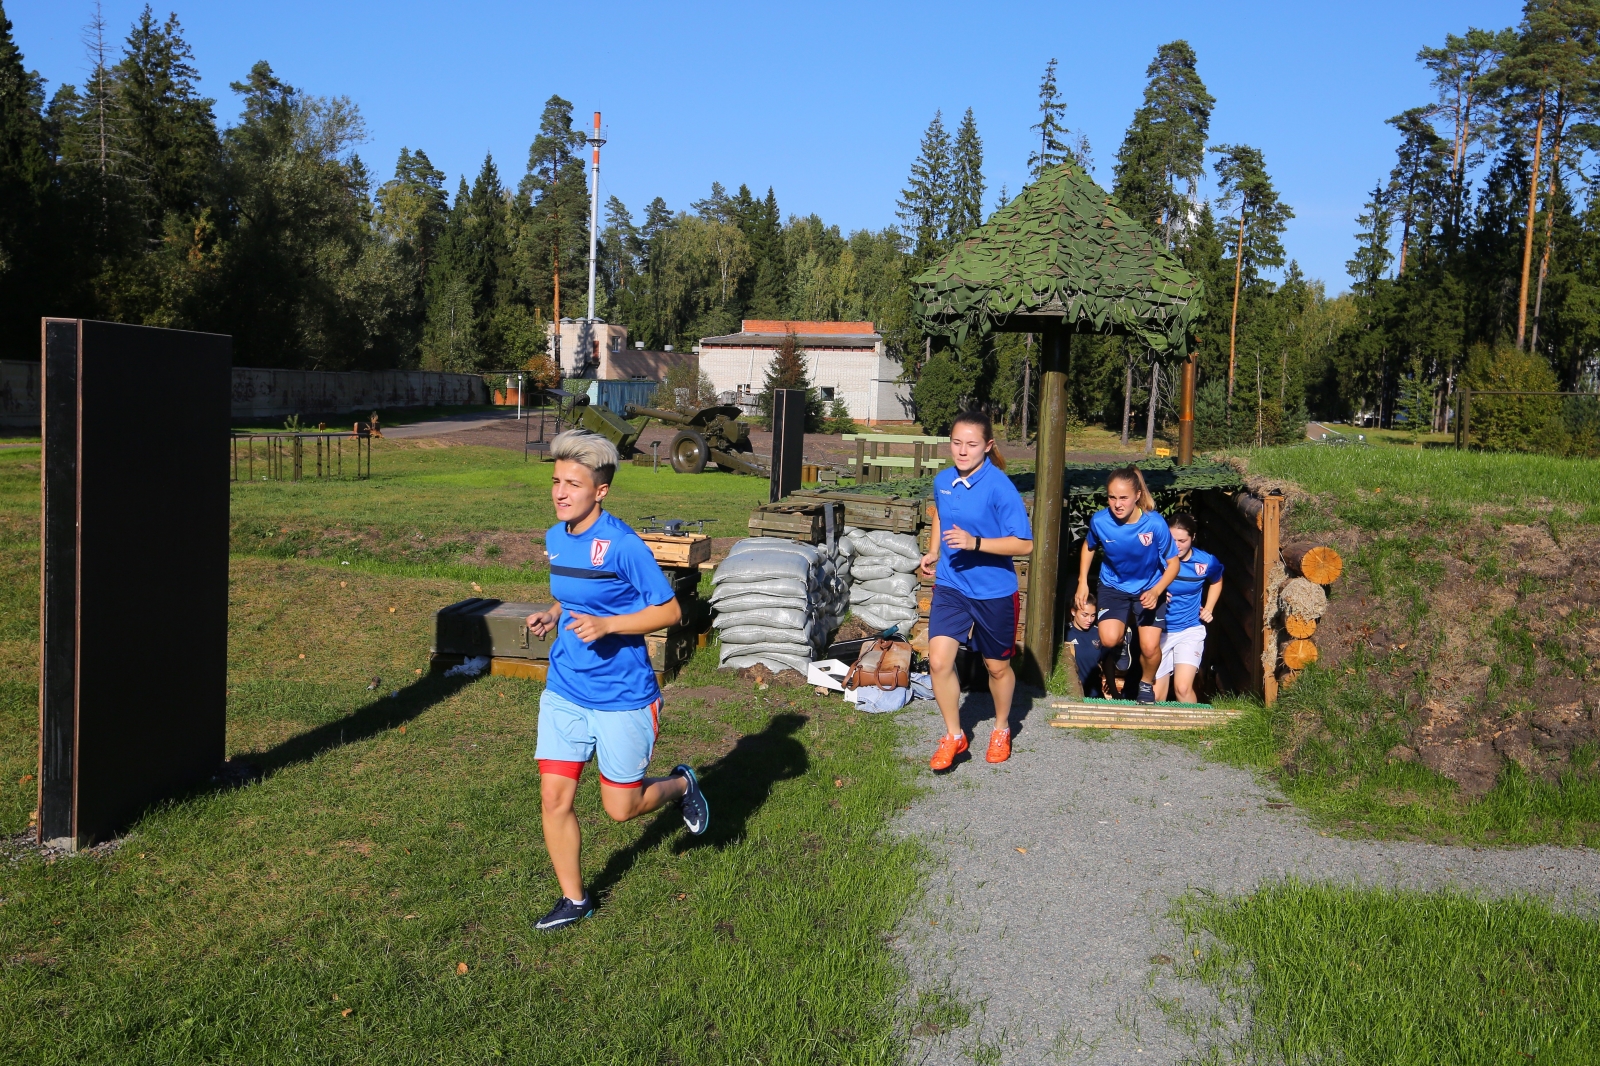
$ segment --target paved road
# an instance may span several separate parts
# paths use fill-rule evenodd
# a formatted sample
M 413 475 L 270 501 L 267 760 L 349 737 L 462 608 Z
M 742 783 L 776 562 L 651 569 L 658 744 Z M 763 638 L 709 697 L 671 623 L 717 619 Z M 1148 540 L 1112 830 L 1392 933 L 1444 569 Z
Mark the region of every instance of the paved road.
M 899 827 L 929 840 L 939 860 L 923 904 L 908 917 L 901 935 L 918 989 L 946 986 L 973 1008 L 971 1025 L 939 1038 L 923 1038 L 912 1050 L 916 1063 L 999 1062 L 1169 1063 L 1195 1051 L 1192 1041 L 1169 1028 L 1151 996 L 1177 997 L 1195 1008 L 1211 1003 L 1204 988 L 1172 981 L 1150 956 L 1173 953 L 1180 934 L 1165 918 L 1173 898 L 1192 887 L 1234 894 L 1292 873 L 1304 879 L 1428 888 L 1452 885 L 1497 893 L 1531 891 L 1588 912 L 1600 912 L 1600 851 L 1546 847 L 1497 850 L 1351 841 L 1321 835 L 1290 807 L 1269 808 L 1277 798 L 1250 773 L 1203 761 L 1176 745 L 1120 735 L 1102 741 L 1050 727 L 1042 700 L 1018 733 L 1013 760 L 994 768 L 981 759 L 992 715 L 986 695 L 970 696 L 963 719 L 978 722 L 973 759 L 934 779 L 929 792 L 900 818 Z M 930 754 L 941 728 L 936 709 L 921 702 L 901 713 L 918 728 L 920 757 Z
M 507 420 L 515 421 L 514 413 L 495 412 L 490 414 L 460 414 L 404 425 L 381 428 L 385 439 L 400 439 L 430 437 L 467 431 L 496 425 Z

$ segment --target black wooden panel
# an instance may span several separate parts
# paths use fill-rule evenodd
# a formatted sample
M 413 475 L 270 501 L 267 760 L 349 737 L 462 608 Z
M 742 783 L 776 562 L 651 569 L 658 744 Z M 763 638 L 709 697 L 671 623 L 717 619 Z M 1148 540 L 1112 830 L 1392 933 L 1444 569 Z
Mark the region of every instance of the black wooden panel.
M 78 706 L 74 834 L 80 845 L 113 835 L 149 805 L 210 776 L 224 758 L 227 625 L 229 481 L 226 463 L 231 391 L 231 337 L 85 321 L 82 325 L 79 377 Z M 135 452 L 128 445 L 135 419 L 157 427 L 158 450 Z M 159 640 L 152 624 L 159 617 L 166 639 Z
M 41 381 L 43 478 L 42 485 L 43 543 L 41 582 L 41 670 L 40 689 L 39 840 L 71 837 L 76 719 L 75 695 L 77 596 L 76 566 L 77 484 L 77 384 L 79 324 L 76 320 L 45 320 L 43 324 Z
M 775 502 L 786 497 L 801 487 L 801 478 L 806 417 L 806 391 L 793 389 L 775 389 L 773 404 L 773 447 L 769 502 Z

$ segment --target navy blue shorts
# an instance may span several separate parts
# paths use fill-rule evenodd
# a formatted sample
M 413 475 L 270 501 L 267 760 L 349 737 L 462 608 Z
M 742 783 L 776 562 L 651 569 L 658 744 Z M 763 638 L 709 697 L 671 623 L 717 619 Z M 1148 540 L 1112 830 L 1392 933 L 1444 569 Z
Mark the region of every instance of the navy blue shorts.
M 1009 659 L 1014 655 L 1019 608 L 1018 594 L 990 599 L 974 599 L 950 587 L 934 585 L 932 595 L 929 623 L 929 638 L 944 636 L 954 638 L 986 659 L 998 660 Z
M 1146 610 L 1139 601 L 1140 593 L 1128 593 L 1101 585 L 1097 597 L 1097 622 L 1107 620 L 1120 621 L 1126 626 L 1131 618 L 1138 627 L 1154 627 L 1165 630 L 1169 598 L 1166 592 L 1162 593 L 1155 608 Z

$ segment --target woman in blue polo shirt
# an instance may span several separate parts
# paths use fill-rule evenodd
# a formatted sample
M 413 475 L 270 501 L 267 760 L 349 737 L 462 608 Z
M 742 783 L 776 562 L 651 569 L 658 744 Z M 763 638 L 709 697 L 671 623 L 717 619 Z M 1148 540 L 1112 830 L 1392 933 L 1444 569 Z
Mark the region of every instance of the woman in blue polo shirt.
M 929 765 L 934 771 L 946 770 L 969 745 L 960 721 L 960 687 L 955 671 L 955 655 L 962 642 L 983 656 L 989 675 L 989 689 L 996 717 L 985 758 L 991 763 L 1004 762 L 1010 755 L 1009 711 L 1016 681 L 1011 667 L 1018 614 L 1018 584 L 1012 559 L 1032 552 L 1031 525 L 1021 497 L 1004 472 L 1004 461 L 995 446 L 991 421 L 986 414 L 968 411 L 958 415 L 951 429 L 950 446 L 954 467 L 941 470 L 934 479 L 935 518 L 929 552 L 921 559 L 922 572 L 934 578 L 929 627 L 929 658 L 932 686 L 947 728 Z
M 1159 514 L 1137 467 L 1127 466 L 1111 471 L 1107 484 L 1108 507 L 1093 514 L 1080 558 L 1079 580 L 1074 606 L 1080 609 L 1089 597 L 1088 574 L 1097 549 L 1103 553 L 1097 601 L 1101 644 L 1108 662 L 1102 659 L 1102 675 L 1111 678 L 1115 656 L 1119 654 L 1128 622 L 1137 625 L 1141 672 L 1137 698 L 1139 703 L 1155 703 L 1154 683 L 1161 656 L 1161 640 L 1166 627 L 1167 589 L 1178 573 L 1178 553 L 1166 522 Z

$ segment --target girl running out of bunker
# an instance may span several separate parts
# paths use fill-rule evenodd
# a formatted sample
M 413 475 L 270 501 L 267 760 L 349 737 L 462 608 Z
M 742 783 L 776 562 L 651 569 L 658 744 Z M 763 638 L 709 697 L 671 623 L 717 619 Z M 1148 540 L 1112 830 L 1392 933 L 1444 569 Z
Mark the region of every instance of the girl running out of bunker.
M 1080 572 L 1074 607 L 1081 610 L 1089 598 L 1089 572 L 1097 550 L 1102 554 L 1097 601 L 1103 677 L 1112 678 L 1116 659 L 1122 648 L 1124 634 L 1130 622 L 1137 627 L 1137 647 L 1141 678 L 1137 692 L 1138 703 L 1153 703 L 1156 699 L 1154 684 L 1160 661 L 1168 607 L 1167 589 L 1179 572 L 1178 552 L 1167 524 L 1159 513 L 1138 469 L 1130 465 L 1113 470 L 1107 478 L 1107 507 L 1093 514 L 1080 558 Z
M 1010 662 L 1015 652 L 1019 586 L 1012 559 L 1032 551 L 1031 525 L 1021 496 L 1004 472 L 1004 460 L 997 452 L 990 417 L 970 410 L 957 416 L 949 433 L 953 467 L 942 469 L 934 478 L 935 520 L 929 552 L 921 560 L 921 572 L 934 578 L 929 625 L 929 660 L 932 686 L 946 727 L 929 767 L 937 772 L 949 769 L 955 758 L 969 747 L 960 719 L 960 685 L 955 670 L 956 653 L 962 643 L 983 657 L 989 676 L 989 689 L 996 716 L 985 758 L 993 764 L 1010 758 L 1009 712 L 1016 681 Z
M 1222 591 L 1223 565 L 1216 557 L 1193 545 L 1198 523 L 1190 514 L 1180 512 L 1171 518 L 1169 525 L 1179 560 L 1179 570 L 1168 591 L 1169 601 L 1166 618 L 1166 628 L 1161 644 L 1162 654 L 1155 685 L 1156 700 L 1166 701 L 1170 682 L 1176 702 L 1198 703 L 1194 684 L 1204 653 L 1207 629 Z

